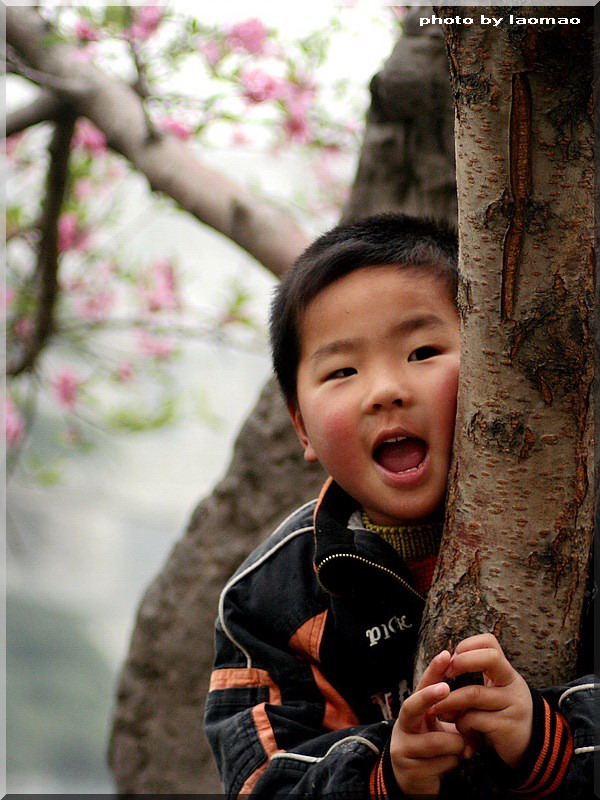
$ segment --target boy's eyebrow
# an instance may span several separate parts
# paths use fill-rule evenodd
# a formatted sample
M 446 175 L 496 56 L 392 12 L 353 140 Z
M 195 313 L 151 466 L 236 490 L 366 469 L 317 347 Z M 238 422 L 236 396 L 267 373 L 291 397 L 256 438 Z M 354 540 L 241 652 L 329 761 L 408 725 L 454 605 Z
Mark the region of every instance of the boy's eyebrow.
M 320 346 L 310 357 L 311 360 L 318 360 L 324 357 L 342 352 L 347 352 L 364 343 L 365 339 L 362 337 L 356 337 L 354 338 L 347 338 L 335 340 Z
M 402 320 L 390 329 L 390 336 L 407 335 L 422 328 L 431 327 L 443 327 L 447 324 L 443 319 L 434 314 L 422 314 Z M 335 340 L 322 345 L 310 356 L 310 360 L 318 360 L 327 356 L 334 355 L 341 352 L 347 352 L 365 343 L 364 337 L 352 337 Z
M 400 322 L 391 329 L 390 333 L 394 335 L 402 334 L 406 335 L 422 328 L 433 327 L 445 327 L 447 323 L 441 318 L 434 314 L 422 314 L 410 317 Z

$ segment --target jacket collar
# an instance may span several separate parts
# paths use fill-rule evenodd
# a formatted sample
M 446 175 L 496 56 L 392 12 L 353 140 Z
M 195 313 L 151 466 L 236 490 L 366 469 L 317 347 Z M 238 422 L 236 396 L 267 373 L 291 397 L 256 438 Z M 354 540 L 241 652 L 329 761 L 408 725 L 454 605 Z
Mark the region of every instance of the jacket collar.
M 391 546 L 378 535 L 364 529 L 350 529 L 347 524 L 353 512 L 360 508 L 359 504 L 330 477 L 325 483 L 318 499 L 314 512 L 315 549 L 314 564 L 317 579 L 322 587 L 332 595 L 344 596 L 367 592 L 378 594 L 403 591 L 424 603 L 424 599 L 412 585 L 410 573 L 404 562 Z

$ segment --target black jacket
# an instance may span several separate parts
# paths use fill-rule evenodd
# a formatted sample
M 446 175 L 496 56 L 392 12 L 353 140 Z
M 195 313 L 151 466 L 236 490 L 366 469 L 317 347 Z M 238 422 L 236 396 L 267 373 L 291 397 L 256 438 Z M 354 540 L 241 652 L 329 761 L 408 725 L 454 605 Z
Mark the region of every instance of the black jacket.
M 216 631 L 216 661 L 208 697 L 205 724 L 227 797 L 252 793 L 252 797 L 271 798 L 288 795 L 310 798 L 402 797 L 393 777 L 388 751 L 393 720 L 411 687 L 414 651 L 425 599 L 413 588 L 409 571 L 393 548 L 372 532 L 347 526 L 356 504 L 336 483 L 328 481 L 320 498 L 296 510 L 239 568 L 222 592 Z M 592 675 L 568 685 L 534 693 L 534 736 L 518 774 L 510 770 L 491 752 L 479 754 L 444 778 L 440 798 L 475 797 L 483 785 L 487 797 L 538 796 L 552 786 L 551 797 L 592 798 L 593 719 L 592 699 L 597 683 Z M 546 737 L 563 737 L 539 759 Z M 513 795 L 508 787 L 527 786 Z

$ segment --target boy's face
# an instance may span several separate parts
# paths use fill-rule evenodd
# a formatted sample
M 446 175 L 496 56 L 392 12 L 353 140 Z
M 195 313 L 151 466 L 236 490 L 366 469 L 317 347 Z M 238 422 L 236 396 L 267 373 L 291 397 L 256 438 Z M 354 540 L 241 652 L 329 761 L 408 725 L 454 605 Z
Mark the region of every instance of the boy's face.
M 374 266 L 357 270 L 327 286 L 309 304 L 301 319 L 301 352 L 297 378 L 297 404 L 289 406 L 293 423 L 302 444 L 306 462 L 320 462 L 342 488 L 359 501 L 371 520 L 377 524 L 392 525 L 422 521 L 437 509 L 445 496 L 455 421 L 459 363 L 459 317 L 444 281 L 414 268 L 397 269 L 392 266 Z

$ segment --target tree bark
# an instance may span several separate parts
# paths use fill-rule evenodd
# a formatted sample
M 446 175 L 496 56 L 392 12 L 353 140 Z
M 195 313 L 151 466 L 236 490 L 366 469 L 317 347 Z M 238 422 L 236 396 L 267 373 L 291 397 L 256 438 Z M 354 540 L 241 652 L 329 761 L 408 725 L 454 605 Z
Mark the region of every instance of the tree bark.
M 298 444 L 276 386 L 270 382 L 237 441 L 230 470 L 213 495 L 199 505 L 185 534 L 142 600 L 130 651 L 121 676 L 110 749 L 110 764 L 120 793 L 162 793 L 219 792 L 221 787 L 201 728 L 204 704 L 213 658 L 213 627 L 220 591 L 231 573 L 265 535 L 294 508 L 317 494 L 323 475 L 304 464 Z M 423 31 L 409 21 L 419 12 L 416 8 L 408 18 L 408 34 L 400 40 L 387 64 L 373 82 L 375 89 L 353 195 L 344 218 L 356 217 L 387 210 L 404 210 L 403 199 L 410 198 L 410 211 L 417 211 L 415 198 L 420 195 L 429 214 L 454 221 L 452 170 L 447 167 L 444 191 L 419 177 L 410 165 L 414 159 L 435 157 L 418 147 L 422 139 L 413 132 L 415 124 L 444 131 L 436 140 L 438 163 L 452 160 L 452 125 L 444 124 L 438 117 L 440 110 L 451 108 L 451 96 L 442 36 L 427 34 L 435 46 L 427 45 L 431 58 L 421 62 L 421 94 L 439 97 L 446 85 L 446 100 L 426 105 L 427 119 L 396 118 L 394 109 L 399 96 L 414 89 L 414 74 L 409 72 L 405 88 L 397 63 L 408 64 L 423 51 Z M 377 170 L 364 167 L 368 164 L 381 166 Z M 433 141 L 427 138 L 427 148 L 433 147 Z
M 594 178 L 592 106 L 593 9 L 535 8 L 485 9 L 486 14 L 505 18 L 500 27 L 452 25 L 445 28 L 456 106 L 456 140 L 461 254 L 459 304 L 463 324 L 458 414 L 445 534 L 434 582 L 427 601 L 417 673 L 442 648 L 474 633 L 490 631 L 499 639 L 511 663 L 535 687 L 554 685 L 574 677 L 580 621 L 593 529 L 593 306 Z M 580 25 L 510 25 L 507 11 L 518 17 L 573 17 L 576 10 Z M 478 9 L 460 9 L 463 14 L 477 17 Z M 439 13 L 454 16 L 455 7 Z

